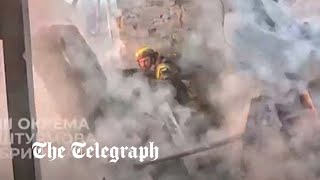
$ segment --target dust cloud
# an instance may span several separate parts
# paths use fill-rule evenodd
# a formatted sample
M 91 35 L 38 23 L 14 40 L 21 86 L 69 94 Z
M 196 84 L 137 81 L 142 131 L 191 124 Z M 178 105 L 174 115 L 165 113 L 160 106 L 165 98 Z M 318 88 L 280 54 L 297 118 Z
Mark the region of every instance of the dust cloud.
M 285 93 L 292 89 L 296 89 L 301 92 L 306 89 L 310 90 L 309 82 L 317 79 L 316 71 L 310 72 L 310 67 L 314 66 L 319 67 L 318 54 L 318 46 L 315 42 L 317 42 L 318 24 L 312 20 L 314 14 L 295 14 L 295 12 L 308 11 L 303 7 L 308 7 L 308 2 L 302 1 L 291 2 L 287 1 L 273 1 L 264 0 L 260 1 L 238 1 L 234 4 L 236 8 L 230 18 L 237 18 L 225 20 L 238 25 L 232 31 L 228 29 L 229 35 L 229 41 L 233 46 L 233 56 L 232 61 L 237 72 L 243 72 L 252 80 L 242 82 L 246 78 L 241 78 L 239 83 L 241 88 L 236 97 L 241 97 L 251 91 L 240 91 L 244 89 L 254 90 L 250 97 L 262 94 L 272 98 L 271 103 L 287 104 L 288 108 L 295 108 L 289 104 L 295 103 L 295 96 L 286 96 Z M 320 167 L 314 164 L 318 161 L 317 148 L 320 144 L 316 141 L 319 136 L 317 132 L 319 127 L 318 118 L 311 117 L 305 112 L 294 112 L 300 116 L 297 125 L 293 126 L 294 136 L 290 140 L 282 137 L 276 127 L 269 130 L 261 131 L 262 141 L 257 147 L 243 147 L 247 152 L 243 154 L 249 158 L 245 179 L 317 179 Z M 271 112 L 265 109 L 261 109 L 256 116 L 251 117 L 263 121 Z M 318 94 L 310 92 L 315 104 L 318 104 L 317 99 Z M 288 78 L 287 73 L 295 74 L 298 78 L 295 80 Z M 233 92 L 232 89 L 236 88 L 236 92 L 240 87 L 231 86 L 231 90 L 225 92 Z M 271 121 L 276 122 L 277 118 L 274 116 Z M 313 92 L 319 91 L 314 89 Z M 234 85 L 238 83 L 231 83 Z
M 76 80 L 71 78 L 65 70 L 66 63 L 59 49 L 57 37 L 46 30 L 46 26 L 54 24 L 76 24 L 81 32 L 97 54 L 105 72 L 107 88 L 102 95 L 100 91 L 92 92 L 105 97 L 107 106 L 103 109 L 105 116 L 96 121 L 95 139 L 102 144 L 120 146 L 138 146 L 148 141 L 154 141 L 160 148 L 160 155 L 166 155 L 184 149 L 215 141 L 233 134 L 244 131 L 251 99 L 261 94 L 266 93 L 276 99 L 281 99 L 282 93 L 293 87 L 300 89 L 308 88 L 308 82 L 315 79 L 318 74 L 316 67 L 311 73 L 308 67 L 318 65 L 318 24 L 311 20 L 308 26 L 302 22 L 315 14 L 302 17 L 309 6 L 299 6 L 302 2 L 259 0 L 243 1 L 203 0 L 194 4 L 199 10 L 196 27 L 184 45 L 180 66 L 187 71 L 195 67 L 200 67 L 204 75 L 200 77 L 203 83 L 200 89 L 205 99 L 209 100 L 210 104 L 217 106 L 222 115 L 222 126 L 218 128 L 209 126 L 202 114 L 195 113 L 194 109 L 176 104 L 173 99 L 175 91 L 170 85 L 160 83 L 151 88 L 148 79 L 139 74 L 125 79 L 112 65 L 119 65 L 119 51 L 121 44 L 116 38 L 111 47 L 107 39 L 99 41 L 87 35 L 84 23 L 84 13 L 79 13 L 65 2 L 49 0 L 44 1 L 34 0 L 29 2 L 30 10 L 34 62 L 35 97 L 38 120 L 44 119 L 51 122 L 43 122 L 50 124 L 63 120 L 83 118 L 88 112 L 88 102 L 82 98 L 84 94 L 79 89 L 89 86 L 79 86 Z M 184 159 L 185 166 L 194 179 L 314 179 L 319 176 L 318 155 L 314 150 L 318 148 L 318 135 L 315 129 L 317 122 L 309 123 L 307 116 L 303 116 L 303 122 L 294 128 L 297 134 L 288 148 L 288 142 L 272 129 L 262 134 L 265 144 L 257 149 L 249 146 L 245 148 L 241 142 Z M 63 159 L 50 162 L 45 160 L 41 162 L 43 179 L 103 179 L 149 179 L 154 169 L 150 167 L 140 171 L 133 169 L 131 160 L 110 164 L 105 160 L 81 159 L 83 160 Z M 179 118 L 182 133 L 174 137 L 174 144 L 168 140 L 168 134 L 162 127 L 165 120 L 172 119 L 172 114 Z M 289 81 L 285 75 L 286 71 L 301 75 L 300 83 Z M 182 174 L 168 171 L 162 179 L 187 179 L 183 177 L 174 177 Z M 56 135 L 60 133 L 74 133 L 67 130 L 58 131 L 51 128 L 43 130 L 40 134 L 45 134 L 49 131 Z M 196 129 L 207 128 L 200 138 L 196 136 Z M 291 157 L 290 148 L 294 149 L 296 156 Z M 169 166 L 176 169 L 181 164 L 174 164 Z M 246 170 L 242 169 L 244 158 L 246 162 Z M 46 141 L 53 140 L 53 136 L 44 138 Z

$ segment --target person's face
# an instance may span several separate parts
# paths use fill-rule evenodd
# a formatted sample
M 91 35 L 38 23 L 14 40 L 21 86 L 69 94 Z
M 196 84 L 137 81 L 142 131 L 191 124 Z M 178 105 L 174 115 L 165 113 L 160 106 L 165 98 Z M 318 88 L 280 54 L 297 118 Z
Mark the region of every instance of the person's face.
M 150 57 L 143 57 L 145 58 L 140 58 L 138 61 L 138 63 L 141 69 L 144 70 L 149 70 L 151 67 L 152 66 L 151 59 Z

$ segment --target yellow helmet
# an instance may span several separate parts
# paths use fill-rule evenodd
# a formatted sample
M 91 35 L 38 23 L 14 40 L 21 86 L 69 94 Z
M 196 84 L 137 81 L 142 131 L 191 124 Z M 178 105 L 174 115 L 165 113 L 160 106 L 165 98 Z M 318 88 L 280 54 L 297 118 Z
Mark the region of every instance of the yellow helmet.
M 155 70 L 156 75 L 156 79 L 160 80 L 167 79 L 169 76 L 170 67 L 169 65 L 165 63 L 163 63 L 159 64 L 156 68 L 156 72 Z
M 154 54 L 155 52 L 154 50 L 148 47 L 145 47 L 138 49 L 135 54 L 135 56 L 136 60 L 137 60 L 143 57 L 149 56 Z

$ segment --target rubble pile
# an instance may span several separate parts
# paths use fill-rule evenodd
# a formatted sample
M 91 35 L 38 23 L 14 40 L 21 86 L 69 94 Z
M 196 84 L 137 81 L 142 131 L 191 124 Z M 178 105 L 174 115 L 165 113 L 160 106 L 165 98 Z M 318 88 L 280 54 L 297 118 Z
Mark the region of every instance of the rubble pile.
M 259 177 L 266 179 L 271 179 L 275 178 L 284 179 L 290 178 L 297 179 L 318 179 L 319 166 L 315 164 L 319 160 L 318 156 L 318 152 L 320 145 L 318 140 L 319 136 L 319 124 L 315 107 L 308 91 L 299 92 L 297 88 L 291 88 L 288 92 L 282 93 L 278 92 L 276 95 L 264 94 L 258 97 L 252 99 L 244 136 L 242 157 L 243 171 L 246 175 L 246 179 L 255 179 Z
M 236 64 L 241 64 L 240 71 L 252 71 L 254 80 L 270 82 L 261 84 L 242 78 L 235 72 L 236 80 L 232 80 L 230 87 L 225 88 L 229 78 L 219 74 L 224 69 L 221 62 L 227 59 L 223 36 L 224 24 L 224 14 L 227 7 L 223 5 L 224 0 L 199 1 L 193 0 L 135 0 L 118 0 L 117 5 L 121 12 L 116 19 L 120 40 L 125 45 L 121 50 L 123 60 L 134 63 L 133 59 L 136 49 L 144 45 L 148 45 L 166 56 L 168 52 L 180 52 L 186 44 L 186 38 L 192 39 L 201 51 L 197 51 L 193 47 L 184 51 L 184 60 L 182 64 L 188 64 L 191 70 L 198 72 L 190 81 L 190 86 L 194 87 L 197 103 L 197 110 L 203 111 L 205 115 L 195 113 L 187 108 L 178 106 L 171 109 L 162 110 L 157 113 L 151 110 L 157 108 L 165 90 L 152 94 L 148 86 L 138 79 L 119 79 L 113 74 L 108 72 L 108 79 L 101 73 L 98 58 L 77 29 L 82 28 L 65 25 L 55 26 L 56 29 L 42 33 L 34 42 L 33 48 L 35 57 L 34 63 L 36 71 L 42 78 L 46 87 L 57 102 L 61 114 L 79 114 L 77 110 L 89 120 L 101 120 L 94 132 L 99 139 L 122 142 L 143 142 L 147 138 L 161 142 L 168 155 L 172 151 L 165 148 L 168 140 L 163 137 L 166 132 L 159 128 L 160 120 L 168 118 L 185 122 L 190 119 L 192 132 L 188 134 L 188 145 L 193 145 L 193 139 L 196 133 L 196 143 L 211 141 L 221 136 L 226 136 L 230 133 L 216 124 L 222 124 L 226 121 L 233 126 L 242 118 L 233 110 L 247 101 L 249 85 L 259 89 L 273 83 L 285 84 L 278 74 L 282 75 L 291 59 L 287 58 L 282 52 L 293 47 L 289 46 L 292 42 L 286 41 L 278 37 L 279 24 L 272 17 L 265 8 L 271 1 L 252 1 L 252 11 L 255 16 L 252 30 L 247 24 L 234 28 L 232 33 L 236 38 L 230 38 L 230 48 L 234 57 Z M 245 179 L 266 179 L 270 174 L 276 177 L 271 179 L 278 179 L 299 169 L 286 164 L 288 159 L 283 154 L 289 154 L 292 143 L 294 152 L 309 158 L 304 149 L 311 149 L 320 147 L 316 141 L 311 148 L 304 147 L 305 142 L 314 139 L 312 128 L 317 127 L 315 119 L 318 87 L 315 78 L 318 72 L 316 66 L 310 65 L 314 70 L 305 72 L 306 76 L 313 76 L 312 89 L 311 95 L 306 91 L 296 88 L 290 89 L 284 93 L 273 90 L 261 93 L 261 96 L 252 99 L 246 125 L 243 150 L 234 157 L 236 162 L 248 154 L 250 157 L 245 166 L 252 164 L 257 165 L 258 158 L 251 154 L 252 150 L 258 150 L 257 156 L 262 156 L 260 167 L 266 172 L 256 168 L 248 173 L 260 173 L 259 177 Z M 153 179 L 225 179 L 238 179 L 239 175 L 236 171 L 240 166 L 227 162 L 232 154 L 227 152 L 230 146 L 218 151 L 206 152 L 193 159 L 188 163 L 180 161 L 176 164 L 161 164 L 156 169 L 160 171 Z M 131 163 L 117 164 L 118 170 L 103 166 L 101 173 L 112 177 L 114 172 L 114 179 L 141 179 L 138 172 L 127 168 Z M 311 164 L 305 165 L 303 159 L 297 163 L 307 169 L 311 165 L 318 170 L 320 168 Z M 129 94 L 135 94 L 135 89 L 139 89 L 143 94 L 133 98 L 129 98 Z M 67 96 L 74 98 L 73 109 L 66 107 L 71 105 Z M 140 115 L 141 111 L 153 113 L 150 116 Z M 64 87 L 57 86 L 56 82 L 66 82 Z M 246 14 L 239 11 L 237 16 L 242 18 Z M 184 143 L 173 142 L 174 147 Z M 275 165 L 283 167 L 272 170 Z M 317 159 L 313 158 L 311 163 L 316 163 Z M 108 88 L 102 83 L 107 81 Z M 58 101 L 66 104 L 59 106 Z M 225 116 L 229 113 L 236 117 Z M 285 145 L 279 145 L 282 139 Z M 288 168 L 292 170 L 280 173 Z M 197 35 L 190 37 L 197 30 Z M 239 107 L 241 113 L 246 111 Z M 300 83 L 292 82 L 299 87 Z M 131 108 L 131 104 L 135 104 L 135 108 Z M 314 64 L 318 63 L 315 56 Z M 99 46 L 96 40 L 94 46 Z M 46 57 L 46 61 L 39 61 Z M 279 155 L 274 158 L 273 153 Z M 263 163 L 268 159 L 268 164 Z M 209 12 L 215 14 L 209 16 Z M 154 118 L 153 114 L 159 119 Z

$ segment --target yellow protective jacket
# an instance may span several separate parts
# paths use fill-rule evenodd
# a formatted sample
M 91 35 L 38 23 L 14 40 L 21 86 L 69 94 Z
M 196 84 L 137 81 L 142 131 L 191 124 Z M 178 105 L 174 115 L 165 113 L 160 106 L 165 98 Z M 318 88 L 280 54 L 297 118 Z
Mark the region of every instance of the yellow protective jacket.
M 176 98 L 175 98 L 180 104 L 184 104 L 188 103 L 191 99 L 188 88 L 187 87 L 182 81 L 180 77 L 180 69 L 171 61 L 167 61 L 165 60 L 156 66 L 155 71 L 155 78 L 158 80 L 165 80 L 170 82 L 176 90 Z
M 178 78 L 180 71 L 178 67 L 171 61 L 167 60 L 165 60 L 159 64 L 155 67 L 155 78 L 158 80 L 163 80 L 167 79 Z

